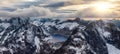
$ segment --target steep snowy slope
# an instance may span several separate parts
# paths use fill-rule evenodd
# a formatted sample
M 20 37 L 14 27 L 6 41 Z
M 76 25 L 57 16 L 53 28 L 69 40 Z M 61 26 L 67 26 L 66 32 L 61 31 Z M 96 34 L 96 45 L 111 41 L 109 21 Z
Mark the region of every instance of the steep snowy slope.
M 0 54 L 119 54 L 120 52 L 120 33 L 119 20 L 108 20 L 90 21 L 85 21 L 77 18 L 73 20 L 51 19 L 45 18 L 37 19 L 29 18 L 25 18 L 15 17 L 17 18 L 12 18 L 8 19 L 0 20 Z

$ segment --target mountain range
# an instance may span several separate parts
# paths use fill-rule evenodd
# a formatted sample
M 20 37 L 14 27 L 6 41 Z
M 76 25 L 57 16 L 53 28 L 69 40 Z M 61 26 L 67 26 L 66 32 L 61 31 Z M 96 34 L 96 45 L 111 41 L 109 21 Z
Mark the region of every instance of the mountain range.
M 67 19 L 63 19 L 45 18 L 30 18 L 12 17 L 14 18 L 4 19 L 0 18 L 0 54 L 120 54 L 120 21 L 118 20 L 84 20 L 79 18 L 71 19 L 73 20 Z

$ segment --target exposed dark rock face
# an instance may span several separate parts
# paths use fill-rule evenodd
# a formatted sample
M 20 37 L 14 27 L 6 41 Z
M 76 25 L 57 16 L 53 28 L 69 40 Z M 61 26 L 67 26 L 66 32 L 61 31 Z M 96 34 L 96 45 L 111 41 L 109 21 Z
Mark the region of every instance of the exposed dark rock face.
M 114 47 L 119 50 L 120 48 L 120 30 L 119 26 L 118 26 L 112 21 L 101 21 L 103 20 L 97 21 L 85 21 L 81 19 L 70 20 L 62 21 L 58 19 L 36 19 L 26 18 L 22 18 L 16 17 L 18 18 L 14 18 L 3 20 L 1 20 L 0 25 L 0 54 L 109 54 L 108 44 L 112 45 Z M 53 35 L 56 35 L 54 34 L 59 34 L 69 37 L 63 42 L 61 42 L 55 39 Z

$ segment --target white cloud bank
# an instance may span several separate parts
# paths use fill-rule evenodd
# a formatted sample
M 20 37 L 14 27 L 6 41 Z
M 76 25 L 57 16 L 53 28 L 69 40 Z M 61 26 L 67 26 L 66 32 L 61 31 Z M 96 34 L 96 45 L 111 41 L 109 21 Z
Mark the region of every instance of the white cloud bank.
M 0 11 L 0 17 L 52 17 L 56 15 L 56 13 L 50 11 L 49 9 L 41 7 L 32 6 L 28 8 L 18 9 L 17 10 L 12 12 L 4 11 Z

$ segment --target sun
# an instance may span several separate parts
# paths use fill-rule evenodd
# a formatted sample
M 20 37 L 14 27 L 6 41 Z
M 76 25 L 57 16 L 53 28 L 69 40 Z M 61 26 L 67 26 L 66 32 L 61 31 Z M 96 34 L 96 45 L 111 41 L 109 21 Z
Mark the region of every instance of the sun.
M 93 3 L 93 7 L 95 11 L 102 13 L 103 12 L 104 13 L 110 11 L 112 11 L 112 8 L 115 6 L 111 3 L 107 2 L 95 2 L 97 3 Z
M 98 10 L 102 10 L 103 11 L 107 10 L 111 8 L 111 4 L 105 3 L 99 3 L 94 5 L 96 5 L 95 9 L 96 8 Z

